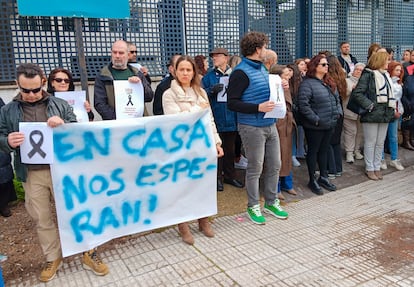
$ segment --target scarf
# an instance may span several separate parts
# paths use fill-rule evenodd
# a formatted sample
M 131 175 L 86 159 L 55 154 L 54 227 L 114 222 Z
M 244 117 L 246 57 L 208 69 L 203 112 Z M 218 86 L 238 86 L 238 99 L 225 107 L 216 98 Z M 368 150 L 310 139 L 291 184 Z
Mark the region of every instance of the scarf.
M 394 96 L 391 84 L 392 81 L 390 77 L 386 71 L 378 70 L 373 70 L 374 75 L 375 77 L 376 93 L 377 99 L 377 103 L 388 103 L 388 107 L 394 108 L 395 110 L 396 106 L 396 100 Z

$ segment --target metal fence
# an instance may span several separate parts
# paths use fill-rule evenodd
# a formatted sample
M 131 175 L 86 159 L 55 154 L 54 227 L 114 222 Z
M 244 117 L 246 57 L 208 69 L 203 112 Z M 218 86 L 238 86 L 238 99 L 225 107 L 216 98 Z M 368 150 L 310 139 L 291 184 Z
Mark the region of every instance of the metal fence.
M 238 54 L 240 36 L 250 29 L 267 33 L 271 41 L 270 47 L 278 52 L 280 63 L 292 62 L 296 57 L 311 56 L 321 50 L 329 50 L 336 54 L 338 50 L 338 44 L 345 40 L 351 42 L 351 52 L 361 61 L 366 61 L 367 48 L 373 41 L 394 49 L 398 60 L 404 49 L 413 49 L 414 39 L 414 1 L 398 0 L 316 0 L 312 1 L 290 0 L 130 0 L 131 19 L 82 19 L 82 38 L 86 56 L 88 78 L 93 79 L 98 71 L 109 59 L 111 43 L 118 39 L 124 39 L 136 43 L 139 51 L 139 62 L 148 67 L 151 76 L 164 75 L 169 57 L 175 54 L 206 55 L 213 47 L 222 46 L 228 48 L 231 53 Z M 47 73 L 54 68 L 60 66 L 68 68 L 74 72 L 75 77 L 79 77 L 79 69 L 73 19 L 58 17 L 26 17 L 18 15 L 16 0 L 1 0 L 0 5 L 0 84 L 14 82 L 16 65 L 23 62 L 35 62 L 42 66 Z

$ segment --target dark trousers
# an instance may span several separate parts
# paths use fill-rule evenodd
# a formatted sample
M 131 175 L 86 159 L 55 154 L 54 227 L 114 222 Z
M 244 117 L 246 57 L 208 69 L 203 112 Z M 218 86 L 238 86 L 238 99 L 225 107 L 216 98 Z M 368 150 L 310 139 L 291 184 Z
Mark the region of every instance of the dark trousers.
M 13 183 L 13 181 L 12 180 L 5 183 L 1 183 L 0 186 L 0 209 L 1 209 L 5 208 L 8 204 L 10 202 L 17 200 L 17 198 Z
M 316 163 L 318 164 L 321 176 L 326 177 L 328 176 L 327 167 L 328 157 L 328 153 L 330 146 L 331 137 L 334 129 L 324 130 L 319 130 L 309 129 L 305 128 L 305 133 L 308 149 L 306 157 L 306 161 L 308 169 L 309 179 L 310 181 L 314 179 L 316 168 Z
M 239 133 L 237 132 L 235 139 L 235 157 L 237 158 L 241 157 L 241 149 L 242 143 Z
M 224 173 L 224 178 L 229 179 L 235 179 L 235 170 L 234 166 L 235 150 L 235 142 L 237 134 L 237 130 L 233 132 L 220 132 L 219 134 L 222 141 L 222 147 L 224 152 L 224 156 L 218 159 L 217 177 L 221 179 Z
M 342 160 L 341 145 L 339 144 L 332 144 L 329 149 L 328 156 L 328 172 L 329 174 L 333 174 L 342 173 Z

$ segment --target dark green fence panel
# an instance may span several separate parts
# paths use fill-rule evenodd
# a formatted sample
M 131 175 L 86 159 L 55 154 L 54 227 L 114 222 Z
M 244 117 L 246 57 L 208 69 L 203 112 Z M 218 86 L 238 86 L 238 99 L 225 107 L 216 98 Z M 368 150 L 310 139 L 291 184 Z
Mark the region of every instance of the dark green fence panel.
M 257 30 L 267 33 L 271 41 L 269 46 L 279 54 L 279 63 L 288 63 L 301 56 L 311 56 L 321 50 L 329 50 L 337 55 L 339 42 L 347 41 L 351 43 L 351 52 L 361 61 L 366 62 L 368 46 L 373 42 L 393 48 L 399 60 L 404 49 L 413 49 L 414 39 L 414 1 L 392 0 L 337 1 L 329 0 L 310 1 L 292 0 L 130 0 L 131 19 L 120 20 L 108 19 L 83 19 L 83 30 L 82 34 L 87 64 L 88 78 L 93 80 L 96 74 L 109 59 L 111 44 L 118 39 L 124 39 L 136 43 L 139 53 L 139 62 L 148 67 L 151 75 L 158 76 L 166 73 L 166 63 L 173 54 L 207 55 L 215 47 L 225 47 L 233 54 L 239 54 L 239 39 L 247 30 Z M 23 62 L 35 62 L 42 66 L 47 73 L 58 65 L 71 69 L 74 73 L 75 77 L 79 77 L 79 72 L 73 19 L 58 17 L 23 17 L 18 15 L 16 0 L 1 0 L 0 5 L 0 83 L 6 84 L 14 82 L 16 66 Z

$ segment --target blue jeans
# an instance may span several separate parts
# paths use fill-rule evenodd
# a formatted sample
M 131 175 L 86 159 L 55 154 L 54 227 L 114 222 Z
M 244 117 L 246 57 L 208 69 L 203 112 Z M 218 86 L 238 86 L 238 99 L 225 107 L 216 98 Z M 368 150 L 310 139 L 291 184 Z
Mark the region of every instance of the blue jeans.
M 297 150 L 297 138 L 296 131 L 295 128 L 292 134 L 292 156 L 295 156 L 296 158 Z
M 298 133 L 297 138 L 297 142 L 296 140 L 297 146 L 297 150 L 295 154 L 297 157 L 301 158 L 305 158 L 305 134 L 303 126 L 298 126 L 297 133 Z
M 240 124 L 238 126 L 243 145 L 245 149 L 246 158 L 248 159 L 248 165 L 246 171 L 246 185 L 248 200 L 248 208 L 259 204 L 260 197 L 259 190 L 259 180 L 263 185 L 263 192 L 266 204 L 273 205 L 276 199 L 277 193 L 277 188 L 279 177 L 279 172 L 281 164 L 279 136 L 275 124 L 263 127 L 258 127 Z
M 388 141 L 391 158 L 391 160 L 395 160 L 398 159 L 398 127 L 399 119 L 393 119 L 388 125 L 388 132 L 387 130 Z
M 5 286 L 4 283 L 2 273 L 2 269 L 0 265 L 0 287 L 4 287 Z
M 293 189 L 293 175 L 292 171 L 291 171 L 288 176 L 280 177 L 279 176 L 278 192 L 282 191 L 281 190 L 285 191 Z

